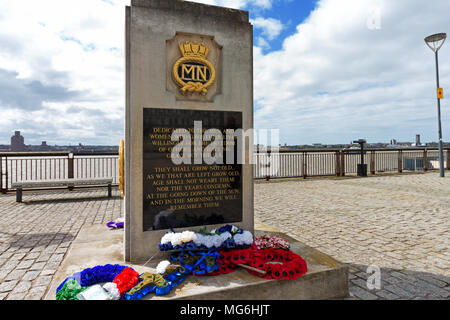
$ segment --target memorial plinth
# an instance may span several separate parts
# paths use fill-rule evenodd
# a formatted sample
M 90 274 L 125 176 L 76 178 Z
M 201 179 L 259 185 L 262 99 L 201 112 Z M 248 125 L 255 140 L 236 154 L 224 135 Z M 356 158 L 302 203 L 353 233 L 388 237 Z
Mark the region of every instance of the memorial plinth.
M 253 233 L 253 171 L 249 159 L 253 159 L 253 30 L 249 20 L 248 12 L 178 0 L 131 0 L 131 6 L 126 7 L 126 99 L 125 122 L 125 195 L 124 210 L 125 222 L 124 245 L 124 261 L 131 262 L 147 259 L 156 253 L 158 240 L 171 228 L 178 232 L 197 226 L 206 226 L 210 229 L 230 223 Z M 216 142 L 218 134 L 224 134 L 229 129 L 249 133 L 241 144 L 245 161 L 240 163 L 228 158 L 212 163 L 201 157 L 202 153 L 214 149 L 214 156 L 232 149 L 237 153 L 238 140 L 235 145 L 224 142 L 220 148 L 212 148 L 209 142 Z M 188 143 L 181 135 L 179 141 L 173 139 L 177 129 L 192 134 L 193 154 L 186 155 L 186 148 L 181 154 L 193 163 L 173 163 L 172 152 L 177 143 Z
M 281 236 L 290 242 L 292 251 L 300 255 L 306 260 L 308 267 L 308 272 L 301 277 L 294 280 L 267 280 L 251 275 L 247 271 L 240 269 L 228 274 L 222 275 L 201 277 L 190 275 L 179 285 L 167 295 L 161 296 L 150 294 L 142 300 L 150 300 L 190 299 L 201 300 L 274 300 L 319 299 L 328 299 L 343 298 L 348 295 L 348 271 L 346 266 L 329 256 L 281 233 L 277 230 L 261 224 L 255 224 L 255 235 L 270 234 Z M 55 300 L 56 287 L 67 277 L 86 268 L 111 263 L 123 264 L 123 231 L 118 230 L 112 231 L 102 225 L 82 227 L 82 229 L 72 244 L 58 271 L 54 276 L 45 300 Z M 145 261 L 134 264 L 126 264 L 140 273 L 147 272 L 154 273 L 156 266 L 160 260 L 168 258 L 163 252 L 144 265 Z

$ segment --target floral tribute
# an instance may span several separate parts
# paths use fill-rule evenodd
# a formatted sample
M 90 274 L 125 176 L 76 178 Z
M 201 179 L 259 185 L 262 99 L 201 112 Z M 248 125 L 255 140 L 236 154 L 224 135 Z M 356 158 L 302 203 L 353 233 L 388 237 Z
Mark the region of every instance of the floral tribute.
M 159 244 L 159 250 L 169 252 L 169 260 L 161 261 L 156 268 L 156 273 L 144 273 L 139 275 L 136 271 L 129 267 L 109 264 L 86 269 L 69 277 L 57 288 L 56 300 L 138 300 L 150 293 L 158 295 L 166 295 L 189 275 L 204 276 L 211 276 L 230 273 L 241 267 L 246 269 L 250 274 L 267 279 L 286 280 L 296 279 L 307 272 L 307 265 L 304 259 L 290 250 L 289 242 L 282 238 L 270 235 L 259 236 L 254 239 L 250 232 L 231 225 L 226 225 L 216 230 L 208 232 L 203 228 L 198 231 L 168 232 L 162 238 Z
M 275 249 L 271 248 L 258 250 L 254 245 L 254 247 L 247 249 L 227 251 L 219 251 L 220 257 L 218 261 L 220 266 L 219 270 L 211 275 L 223 274 L 232 272 L 237 268 L 239 264 L 246 264 L 254 269 L 246 269 L 250 274 L 267 279 L 286 280 L 290 280 L 298 278 L 307 272 L 307 266 L 305 261 L 303 258 L 291 251 L 282 249 Z
M 200 229 L 198 232 L 186 231 L 179 233 L 171 232 L 166 233 L 162 238 L 159 245 L 160 250 L 163 251 L 203 249 L 209 250 L 210 249 L 225 249 L 248 248 L 253 242 L 253 237 L 250 232 L 234 226 L 226 225 L 217 230 L 213 230 L 207 233 L 205 229 Z
M 264 249 L 270 248 L 277 249 L 284 249 L 289 250 L 290 246 L 288 241 L 282 238 L 276 236 L 270 235 L 262 235 L 264 236 L 256 237 L 254 243 L 259 250 Z
M 124 228 L 124 218 L 121 217 L 121 218 L 116 219 L 115 221 L 111 221 L 106 224 L 106 226 L 112 230 L 115 229 L 120 229 Z
M 129 290 L 137 284 L 139 274 L 131 268 L 125 266 L 108 264 L 103 266 L 97 266 L 92 268 L 88 268 L 65 279 L 58 287 L 56 291 L 56 300 L 80 300 L 84 299 L 83 292 L 92 286 L 102 283 L 107 283 L 102 287 L 108 294 L 109 300 L 117 300 L 124 292 Z

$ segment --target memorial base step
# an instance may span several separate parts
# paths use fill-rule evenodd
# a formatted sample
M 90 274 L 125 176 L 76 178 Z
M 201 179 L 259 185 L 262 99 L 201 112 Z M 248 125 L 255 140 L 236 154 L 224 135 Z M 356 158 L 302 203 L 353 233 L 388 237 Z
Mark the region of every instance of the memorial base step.
M 308 266 L 308 272 L 300 278 L 293 280 L 268 280 L 253 276 L 243 269 L 239 269 L 229 274 L 216 276 L 205 276 L 201 277 L 190 275 L 169 294 L 164 296 L 148 295 L 142 300 L 159 300 L 178 299 L 207 300 L 285 300 L 308 299 L 336 299 L 348 297 L 348 267 L 331 257 L 288 236 L 279 232 L 275 229 L 261 224 L 255 224 L 255 235 L 270 234 L 280 236 L 287 239 L 291 245 L 291 250 L 303 257 L 306 261 Z M 140 273 L 147 272 L 154 272 L 159 261 L 167 258 L 166 254 L 162 253 L 148 261 L 132 264 L 124 263 L 123 252 L 123 230 L 109 230 L 105 225 L 96 225 L 83 227 L 69 249 L 66 256 L 54 277 L 49 289 L 45 297 L 46 300 L 54 300 L 57 286 L 67 277 L 86 268 L 107 264 L 115 264 L 128 265 Z

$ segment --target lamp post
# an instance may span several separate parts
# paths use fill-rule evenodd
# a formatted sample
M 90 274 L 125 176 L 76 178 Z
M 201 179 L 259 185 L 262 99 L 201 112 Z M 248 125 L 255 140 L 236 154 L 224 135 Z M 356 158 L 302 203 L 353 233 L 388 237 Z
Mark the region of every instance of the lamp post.
M 435 53 L 436 71 L 436 78 L 438 97 L 437 95 L 438 115 L 438 123 L 439 145 L 439 159 L 440 173 L 440 177 L 445 177 L 444 170 L 443 144 L 442 139 L 441 116 L 440 107 L 440 100 L 443 96 L 442 94 L 442 90 L 439 85 L 439 80 L 438 57 L 438 52 L 441 47 L 445 41 L 446 37 L 446 33 L 440 33 L 432 35 L 425 38 L 425 42 L 430 49 Z M 450 159 L 446 160 L 450 162 Z

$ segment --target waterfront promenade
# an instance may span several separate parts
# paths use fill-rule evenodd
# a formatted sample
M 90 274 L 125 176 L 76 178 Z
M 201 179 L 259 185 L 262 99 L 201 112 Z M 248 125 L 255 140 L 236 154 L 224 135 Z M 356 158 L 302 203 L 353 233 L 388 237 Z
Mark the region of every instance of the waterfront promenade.
M 440 178 L 436 172 L 422 174 L 389 175 L 363 178 L 346 177 L 342 178 L 287 179 L 255 182 L 255 220 L 271 226 L 349 265 L 350 299 L 450 299 L 450 204 L 450 177 Z M 118 191 L 114 190 L 112 199 L 107 199 L 105 189 L 85 191 L 59 192 L 44 192 L 24 195 L 25 203 L 16 203 L 14 194 L 0 195 L 0 300 L 23 299 L 42 299 L 51 281 L 73 240 L 83 225 L 104 224 L 121 216 L 123 203 Z M 381 268 L 380 288 L 369 290 L 366 279 L 372 275 L 367 272 L 368 266 Z

